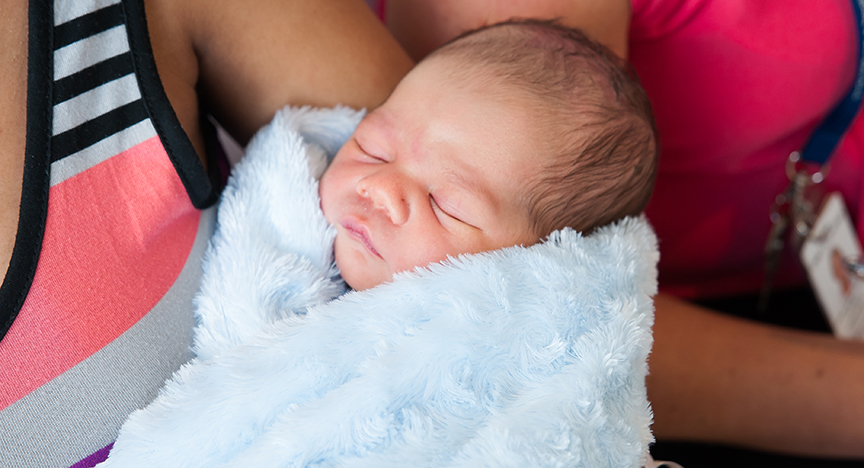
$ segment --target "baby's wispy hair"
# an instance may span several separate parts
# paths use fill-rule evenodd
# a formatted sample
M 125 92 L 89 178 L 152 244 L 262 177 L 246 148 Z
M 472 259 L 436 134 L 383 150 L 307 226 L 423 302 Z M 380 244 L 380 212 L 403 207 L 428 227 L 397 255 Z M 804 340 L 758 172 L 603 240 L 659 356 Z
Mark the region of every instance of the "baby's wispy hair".
M 501 80 L 534 118 L 541 133 L 537 163 L 541 168 L 541 176 L 527 182 L 528 207 L 536 235 L 542 236 L 566 226 L 585 232 L 623 217 L 640 213 L 649 201 L 656 175 L 659 141 L 650 103 L 632 67 L 604 46 L 590 39 L 579 30 L 565 27 L 554 21 L 512 20 L 471 31 L 453 40 L 432 54 L 428 59 L 443 57 L 462 59 L 463 66 L 457 72 L 465 75 L 465 79 Z

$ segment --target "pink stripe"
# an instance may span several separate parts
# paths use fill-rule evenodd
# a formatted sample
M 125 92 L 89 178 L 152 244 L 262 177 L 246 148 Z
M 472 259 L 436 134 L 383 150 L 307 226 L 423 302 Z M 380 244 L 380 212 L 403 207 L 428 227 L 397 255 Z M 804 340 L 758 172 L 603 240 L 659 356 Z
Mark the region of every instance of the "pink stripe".
M 0 410 L 69 369 L 106 345 L 133 325 L 155 305 L 173 284 L 184 265 L 195 238 L 200 214 L 192 205 L 160 141 L 154 137 L 51 188 L 47 221 L 41 256 L 30 293 L 17 319 L 0 345 Z

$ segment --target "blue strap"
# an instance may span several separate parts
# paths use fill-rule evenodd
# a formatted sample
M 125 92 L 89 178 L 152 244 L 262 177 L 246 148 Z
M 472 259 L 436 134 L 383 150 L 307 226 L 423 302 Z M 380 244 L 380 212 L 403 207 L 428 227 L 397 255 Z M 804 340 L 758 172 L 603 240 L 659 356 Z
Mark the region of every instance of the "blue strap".
M 864 90 L 864 43 L 862 39 L 864 28 L 862 21 L 862 8 L 864 0 L 851 0 L 857 25 L 858 57 L 858 67 L 853 85 L 849 92 L 843 99 L 831 112 L 811 136 L 801 153 L 802 160 L 820 165 L 824 165 L 830 158 L 836 147 L 846 132 L 858 113 Z

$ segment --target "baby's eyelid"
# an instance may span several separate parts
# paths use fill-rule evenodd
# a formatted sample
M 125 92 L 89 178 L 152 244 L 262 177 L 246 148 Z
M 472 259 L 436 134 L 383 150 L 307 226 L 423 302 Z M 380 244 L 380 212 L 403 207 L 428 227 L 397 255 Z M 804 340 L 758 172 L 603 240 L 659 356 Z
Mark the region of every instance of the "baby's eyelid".
M 365 159 L 372 160 L 369 162 L 378 163 L 384 163 L 388 162 L 385 159 L 378 157 L 372 155 L 364 152 L 363 155 Z
M 377 156 L 366 149 L 356 137 L 355 139 L 356 143 L 361 152 L 364 156 L 377 162 L 389 162 L 384 157 Z
M 458 217 L 441 208 L 441 207 L 435 199 L 432 193 L 430 193 L 429 196 L 431 204 L 434 210 L 442 213 L 449 218 L 457 221 L 464 224 L 470 225 Z

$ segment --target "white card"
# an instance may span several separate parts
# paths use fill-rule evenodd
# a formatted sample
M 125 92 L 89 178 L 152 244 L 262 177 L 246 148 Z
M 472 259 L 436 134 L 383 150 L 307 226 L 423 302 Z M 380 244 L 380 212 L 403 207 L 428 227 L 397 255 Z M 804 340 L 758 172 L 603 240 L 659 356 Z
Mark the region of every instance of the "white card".
M 864 339 L 864 281 L 846 268 L 844 260 L 858 261 L 861 256 L 861 246 L 841 195 L 835 192 L 827 196 L 820 213 L 801 249 L 801 260 L 807 271 L 811 284 L 834 334 L 841 338 L 851 338 Z

